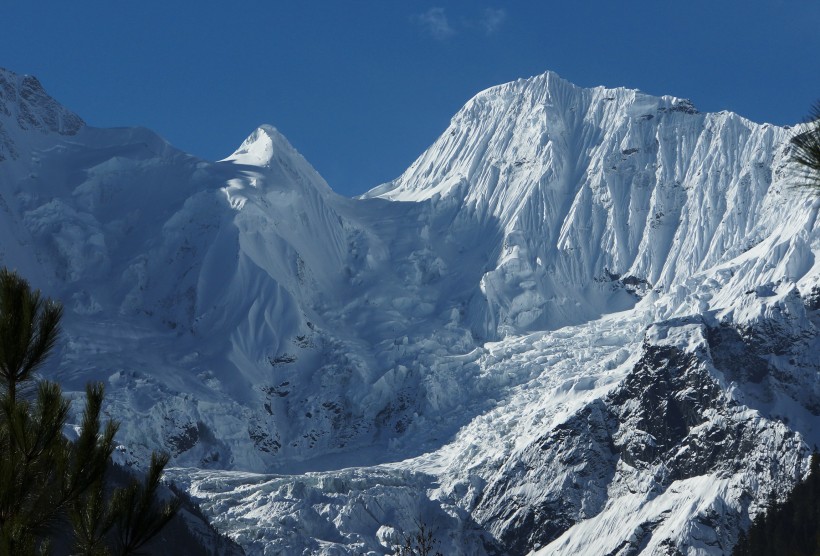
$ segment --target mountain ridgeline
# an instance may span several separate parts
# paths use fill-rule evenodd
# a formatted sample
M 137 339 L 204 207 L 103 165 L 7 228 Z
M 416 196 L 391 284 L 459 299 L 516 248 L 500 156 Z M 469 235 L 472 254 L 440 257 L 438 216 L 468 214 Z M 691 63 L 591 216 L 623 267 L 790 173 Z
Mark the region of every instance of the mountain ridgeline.
M 354 200 L 338 196 L 273 126 L 261 126 L 225 160 L 209 162 L 181 152 L 147 129 L 94 129 L 49 97 L 35 79 L 0 69 L 0 259 L 65 306 L 65 339 L 47 376 L 78 396 L 88 381 L 106 382 L 107 412 L 120 421 L 121 464 L 135 463 L 157 448 L 172 454 L 170 475 L 248 554 L 387 554 L 422 522 L 446 555 L 527 554 L 726 554 L 772 496 L 781 497 L 808 473 L 810 446 L 820 442 L 820 338 L 819 200 L 795 185 L 788 161 L 791 131 L 728 113 L 702 114 L 688 100 L 619 88 L 580 89 L 551 72 L 488 89 L 469 101 L 434 144 L 399 177 Z

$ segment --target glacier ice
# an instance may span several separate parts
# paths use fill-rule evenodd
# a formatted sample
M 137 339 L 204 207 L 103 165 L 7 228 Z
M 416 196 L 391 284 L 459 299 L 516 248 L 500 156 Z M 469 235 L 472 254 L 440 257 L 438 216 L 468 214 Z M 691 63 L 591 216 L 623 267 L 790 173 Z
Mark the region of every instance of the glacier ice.
M 488 89 L 468 102 L 437 141 L 399 177 L 354 200 L 338 196 L 273 126 L 260 126 L 230 157 L 211 163 L 181 152 L 147 129 L 95 129 L 47 96 L 35 79 L 0 71 L 0 259 L 66 305 L 64 341 L 48 375 L 78 394 L 90 379 L 106 383 L 109 414 L 120 420 L 125 461 L 136 462 L 157 447 L 173 454 L 172 477 L 192 493 L 218 525 L 255 554 L 384 554 L 417 519 L 432 524 L 446 554 L 664 554 L 722 554 L 772 491 L 783 492 L 805 472 L 807 453 L 819 442 L 818 331 L 820 324 L 818 200 L 794 185 L 787 162 L 789 130 L 727 113 L 702 114 L 687 100 L 621 88 L 580 89 L 551 72 Z

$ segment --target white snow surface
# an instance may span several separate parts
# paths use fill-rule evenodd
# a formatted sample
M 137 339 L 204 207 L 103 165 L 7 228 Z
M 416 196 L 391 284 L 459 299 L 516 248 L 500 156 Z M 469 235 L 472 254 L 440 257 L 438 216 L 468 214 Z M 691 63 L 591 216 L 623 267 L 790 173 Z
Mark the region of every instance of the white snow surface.
M 772 491 L 781 494 L 804 474 L 809 446 L 820 442 L 820 339 L 819 199 L 795 184 L 787 163 L 789 130 L 724 113 L 700 114 L 689 101 L 626 89 L 580 89 L 550 72 L 486 90 L 467 103 L 440 137 L 403 175 L 356 200 L 339 197 L 273 126 L 260 126 L 229 158 L 211 163 L 180 152 L 148 129 L 94 129 L 46 95 L 34 78 L 0 70 L 0 260 L 65 305 L 63 342 L 46 375 L 78 399 L 88 380 L 106 383 L 107 413 L 121 422 L 122 460 L 138 466 L 154 448 L 173 454 L 169 476 L 189 490 L 216 524 L 253 554 L 386 554 L 419 520 L 432 526 L 444 554 L 724 554 Z

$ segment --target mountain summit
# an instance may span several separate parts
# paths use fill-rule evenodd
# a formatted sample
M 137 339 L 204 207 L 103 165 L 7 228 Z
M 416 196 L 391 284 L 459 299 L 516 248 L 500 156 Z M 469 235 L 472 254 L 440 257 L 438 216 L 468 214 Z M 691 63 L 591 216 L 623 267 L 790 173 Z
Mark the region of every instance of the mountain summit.
M 612 276 L 623 277 L 647 289 L 671 290 L 697 272 L 740 253 L 753 240 L 766 234 L 767 219 L 785 218 L 785 203 L 771 203 L 772 171 L 783 172 L 782 151 L 789 134 L 776 126 L 758 125 L 731 113 L 700 114 L 689 101 L 668 96 L 654 97 L 630 89 L 582 89 L 551 73 L 487 89 L 468 102 L 438 140 L 401 176 L 366 195 L 401 202 L 453 197 L 469 212 L 499 228 L 498 240 L 502 263 L 484 276 L 485 294 L 499 320 L 496 325 L 498 333 L 528 331 L 586 320 L 628 304 L 609 293 L 600 297 L 597 286 Z
M 339 197 L 274 127 L 261 126 L 227 159 L 210 163 L 179 151 L 147 129 L 93 129 L 47 96 L 35 79 L 1 72 L 0 260 L 66 306 L 64 341 L 48 376 L 81 395 L 88 380 L 106 383 L 109 414 L 120 420 L 121 460 L 135 463 L 155 448 L 169 451 L 176 466 L 169 475 L 194 496 L 208 515 L 250 553 L 385 554 L 419 523 L 433 524 L 442 552 L 455 555 L 524 554 L 724 554 L 770 497 L 784 494 L 808 469 L 809 446 L 819 442 L 820 257 L 819 201 L 790 183 L 787 131 L 727 113 L 701 114 L 688 101 L 625 89 L 579 88 L 550 73 L 488 89 L 467 103 L 438 140 L 401 176 L 356 200 Z
M 19 150 L 32 140 L 28 138 L 33 131 L 42 134 L 54 133 L 64 135 L 74 135 L 85 125 L 81 118 L 62 106 L 47 94 L 36 77 L 19 75 L 0 67 L 0 162 L 6 159 L 16 159 L 19 155 Z
M 330 189 L 321 177 L 276 128 L 270 125 L 262 125 L 246 138 L 237 150 L 223 161 L 241 165 L 256 166 L 263 168 L 269 173 L 279 174 L 277 180 L 289 180 L 296 184 L 307 185 L 316 188 L 324 194 L 330 193 Z

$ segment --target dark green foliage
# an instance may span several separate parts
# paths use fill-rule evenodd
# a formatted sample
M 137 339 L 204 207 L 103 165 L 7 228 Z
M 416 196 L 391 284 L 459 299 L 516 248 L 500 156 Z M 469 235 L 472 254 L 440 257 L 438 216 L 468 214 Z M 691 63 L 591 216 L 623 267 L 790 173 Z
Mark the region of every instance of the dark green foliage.
M 444 556 L 438 551 L 434 552 L 435 546 L 439 544 L 439 541 L 435 539 L 432 531 L 425 523 L 417 521 L 416 523 L 417 529 L 411 534 L 402 534 L 403 539 L 401 544 L 394 547 L 395 551 L 393 556 Z
M 188 493 L 171 482 L 168 486 L 180 504 L 180 508 L 176 515 L 166 527 L 159 534 L 154 542 L 160 545 L 167 545 L 174 546 L 174 556 L 241 556 L 245 554 L 242 548 L 226 535 L 219 532 L 208 520 L 197 503 L 191 497 Z
M 0 417 L 0 554 L 33 554 L 54 526 L 57 519 L 71 499 L 73 485 L 80 487 L 78 477 L 69 478 L 71 464 L 69 444 L 61 432 L 68 408 L 57 385 L 42 382 L 38 387 L 36 401 L 32 404 L 26 401 L 13 402 L 9 394 L 3 396 Z
M 48 299 L 42 300 L 39 290 L 31 290 L 27 281 L 15 273 L 4 268 L 0 272 L 0 381 L 13 403 L 17 397 L 17 385 L 32 379 L 32 373 L 40 367 L 56 343 L 59 332 L 59 324 L 62 314 L 62 309 L 60 305 Z
M 87 401 L 80 435 L 75 444 L 78 453 L 85 455 L 82 461 L 77 461 L 75 465 L 79 469 L 83 469 L 89 478 L 89 487 L 73 501 L 68 515 L 75 534 L 76 549 L 81 553 L 89 555 L 106 554 L 104 538 L 113 525 L 112 518 L 106 513 L 105 498 L 105 476 L 110 455 L 113 450 L 113 439 L 118 426 L 109 420 L 102 436 L 98 438 L 100 427 L 99 415 L 103 398 L 103 390 L 101 385 L 87 387 Z
M 810 474 L 807 479 L 797 485 L 782 504 L 771 500 L 767 512 L 758 515 L 748 531 L 741 534 L 733 551 L 733 556 L 820 556 L 820 454 L 815 453 L 812 457 Z
M 157 502 L 157 490 L 160 485 L 162 472 L 169 460 L 169 455 L 154 453 L 144 486 L 133 480 L 130 485 L 115 492 L 111 504 L 111 514 L 116 525 L 116 553 L 121 554 L 134 554 L 162 530 L 174 516 L 179 508 L 179 502 L 175 500 L 160 506 Z
M 820 190 L 820 100 L 812 108 L 807 121 L 809 129 L 791 138 L 792 149 L 791 161 L 797 166 L 799 177 L 803 180 L 803 184 Z
M 144 485 L 133 479 L 126 487 L 113 488 L 107 479 L 118 424 L 108 421 L 103 428 L 100 416 L 104 395 L 102 384 L 88 385 L 86 393 L 86 405 L 77 441 L 71 442 L 62 435 L 70 407 L 58 385 L 47 381 L 34 381 L 33 373 L 41 366 L 56 343 L 61 315 L 61 306 L 31 290 L 26 281 L 4 268 L 0 273 L 0 555 L 47 554 L 52 547 L 73 548 L 72 553 L 88 555 L 136 555 L 174 516 L 179 506 L 176 500 L 160 504 L 158 497 L 161 476 L 168 459 L 167 455 L 154 454 Z M 36 387 L 36 395 L 20 396 L 25 386 Z

